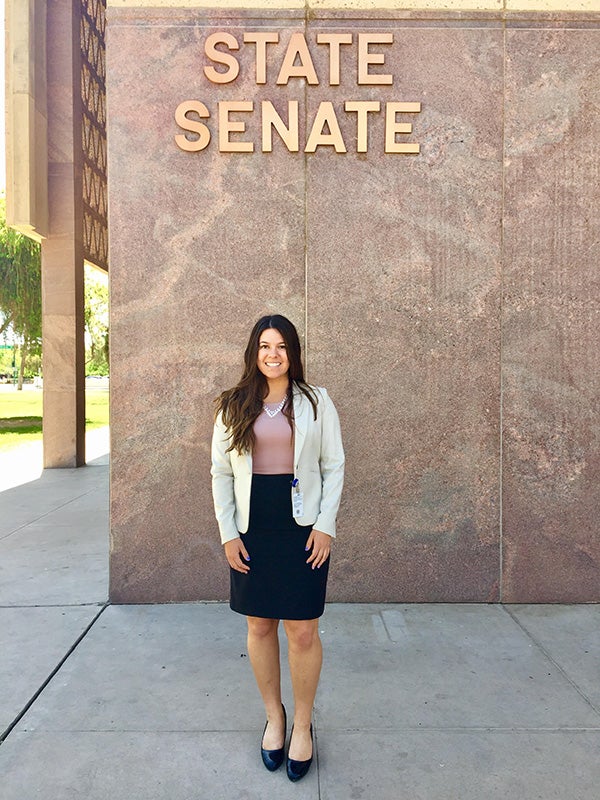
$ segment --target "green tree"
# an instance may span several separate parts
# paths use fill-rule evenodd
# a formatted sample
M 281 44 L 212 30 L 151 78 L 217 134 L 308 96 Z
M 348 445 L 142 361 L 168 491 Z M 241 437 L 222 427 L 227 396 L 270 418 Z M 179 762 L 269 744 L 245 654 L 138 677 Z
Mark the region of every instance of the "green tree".
M 108 279 L 107 274 L 85 264 L 85 309 L 84 313 L 86 336 L 86 374 L 107 375 L 109 371 L 108 328 Z
M 21 342 L 21 354 L 18 389 L 22 389 L 23 379 L 28 358 L 41 353 L 41 260 L 40 247 L 37 243 L 20 233 L 9 228 L 6 223 L 5 198 L 0 196 L 0 335 L 9 328 Z

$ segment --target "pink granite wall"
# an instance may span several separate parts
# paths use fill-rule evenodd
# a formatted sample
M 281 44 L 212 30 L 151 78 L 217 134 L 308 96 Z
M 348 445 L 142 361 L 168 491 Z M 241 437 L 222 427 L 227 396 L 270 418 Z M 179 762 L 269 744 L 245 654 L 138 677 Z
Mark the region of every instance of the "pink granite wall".
M 280 311 L 295 320 L 305 341 L 308 378 L 328 387 L 340 411 L 349 460 L 330 584 L 331 601 L 600 601 L 598 522 L 600 464 L 598 457 L 598 135 L 599 15 L 572 18 L 445 14 L 323 13 L 308 20 L 289 12 L 231 12 L 111 8 L 108 23 L 108 79 L 112 362 L 111 599 L 117 603 L 226 598 L 228 581 L 210 501 L 209 458 L 212 397 L 237 379 L 248 329 L 264 311 Z M 185 99 L 298 100 L 310 120 L 321 100 L 373 99 L 422 101 L 410 140 L 421 142 L 420 156 L 383 154 L 383 120 L 373 120 L 368 153 L 354 153 L 354 119 L 339 115 L 349 152 L 288 153 L 276 140 L 273 153 L 225 154 L 212 145 L 202 153 L 185 153 L 174 146 L 174 108 Z M 286 41 L 291 32 L 392 31 L 396 44 L 386 50 L 386 70 L 394 74 L 393 87 L 358 87 L 353 72 L 343 69 L 341 86 L 256 86 L 249 68 L 250 48 L 241 49 L 242 76 L 230 85 L 211 85 L 203 76 L 202 44 L 207 33 L 225 29 L 235 34 L 265 28 Z M 310 47 L 319 75 L 327 70 L 326 50 Z M 301 114 L 301 143 L 307 129 Z
M 518 29 L 507 31 L 505 227 L 503 329 L 503 583 L 506 602 L 580 602 L 600 600 L 600 122 L 600 38 L 598 27 L 571 29 Z

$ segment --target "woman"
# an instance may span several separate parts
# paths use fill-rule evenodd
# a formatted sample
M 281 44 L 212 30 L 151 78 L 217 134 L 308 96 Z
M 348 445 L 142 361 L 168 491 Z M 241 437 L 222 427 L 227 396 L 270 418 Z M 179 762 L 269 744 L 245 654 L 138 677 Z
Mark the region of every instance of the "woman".
M 218 397 L 212 448 L 213 497 L 221 538 L 230 568 L 231 609 L 247 616 L 249 655 L 267 717 L 260 746 L 264 766 L 272 772 L 283 763 L 286 734 L 286 712 L 281 700 L 278 627 L 281 619 L 288 639 L 288 656 L 294 696 L 294 716 L 286 766 L 289 779 L 296 782 L 308 772 L 313 758 L 312 713 L 322 662 L 322 648 L 318 631 L 318 618 L 323 614 L 331 546 L 343 483 L 344 458 L 338 415 L 326 391 L 304 382 L 300 343 L 295 326 L 282 315 L 263 316 L 253 328 L 245 352 L 245 370 L 238 384 Z

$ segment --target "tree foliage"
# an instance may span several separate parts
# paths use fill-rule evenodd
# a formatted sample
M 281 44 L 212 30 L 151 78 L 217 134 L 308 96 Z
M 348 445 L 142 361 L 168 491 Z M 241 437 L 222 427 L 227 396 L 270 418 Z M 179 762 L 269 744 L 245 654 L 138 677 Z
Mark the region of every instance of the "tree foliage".
M 37 243 L 20 233 L 9 228 L 6 223 L 5 200 L 2 196 L 0 202 L 0 334 L 10 328 L 21 344 L 21 366 L 18 385 L 21 386 L 27 358 L 32 355 L 39 355 L 41 348 L 41 262 L 40 247 Z
M 85 309 L 84 313 L 86 333 L 86 374 L 108 375 L 108 359 L 109 355 L 108 346 L 108 282 L 106 274 L 86 265 L 85 274 Z
M 0 334 L 10 330 L 20 346 L 21 359 L 19 377 L 19 389 L 27 366 L 41 354 L 42 318 L 41 287 L 41 258 L 40 245 L 6 225 L 5 198 L 0 196 Z M 85 309 L 84 313 L 86 337 L 86 374 L 108 375 L 108 290 L 107 275 L 86 265 L 85 278 Z

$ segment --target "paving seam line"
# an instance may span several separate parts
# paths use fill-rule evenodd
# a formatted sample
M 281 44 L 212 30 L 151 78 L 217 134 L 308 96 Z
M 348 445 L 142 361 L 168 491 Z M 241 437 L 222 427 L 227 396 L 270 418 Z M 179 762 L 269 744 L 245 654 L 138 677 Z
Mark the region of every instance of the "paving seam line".
M 395 641 L 391 635 L 386 623 L 384 615 L 379 611 L 378 610 L 378 615 L 381 620 L 384 629 L 389 641 L 392 643 L 396 643 Z
M 109 605 L 110 603 L 106 602 L 63 657 L 42 684 L 7 728 L 0 736 L 0 747 L 6 739 L 38 698 L 86 636 Z
M 320 767 L 318 745 L 318 729 L 315 721 L 314 727 L 313 742 L 313 755 L 315 764 L 315 768 L 317 779 L 317 799 L 321 800 L 322 796 L 321 782 L 320 777 Z
M 600 727 L 569 727 L 559 728 L 533 727 L 451 726 L 447 727 L 428 725 L 421 726 L 401 726 L 386 728 L 325 728 L 324 732 L 339 735 L 356 734 L 361 736 L 365 734 L 375 734 L 379 736 L 433 732 L 442 734 L 463 735 L 499 735 L 503 734 L 518 735 L 538 734 L 542 735 L 587 734 L 600 734 Z M 179 735 L 184 734 L 192 736 L 203 735 L 214 735 L 235 733 L 255 735 L 256 727 L 250 728 L 207 729 L 199 728 L 159 728 L 154 726 L 150 728 L 139 727 L 135 728 L 120 727 L 116 728 L 83 728 L 71 727 L 67 730 L 60 728 L 44 728 L 44 734 L 60 733 L 101 735 L 108 734 L 142 734 Z M 316 729 L 313 722 L 313 736 L 315 747 L 313 757 L 318 769 L 319 756 Z
M 546 648 L 542 645 L 510 610 L 503 604 L 502 608 L 519 627 L 525 634 L 556 668 L 565 679 L 576 691 L 585 702 L 596 714 L 600 716 L 600 710 L 572 678 L 567 673 L 563 667 L 552 657 Z
M 35 603 L 13 604 L 12 605 L 0 603 L 0 609 L 16 609 L 39 608 L 64 608 L 97 607 L 105 604 L 108 601 L 91 601 L 93 602 L 73 603 Z

